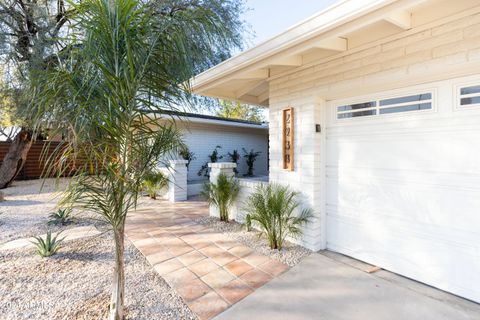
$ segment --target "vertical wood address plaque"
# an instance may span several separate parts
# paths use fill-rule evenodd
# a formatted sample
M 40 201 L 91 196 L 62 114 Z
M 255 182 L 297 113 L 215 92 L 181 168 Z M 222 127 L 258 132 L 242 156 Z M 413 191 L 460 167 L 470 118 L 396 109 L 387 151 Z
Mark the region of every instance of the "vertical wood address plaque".
M 283 168 L 290 171 L 294 171 L 294 143 L 293 145 L 294 139 L 294 108 L 288 108 L 283 110 L 283 147 L 282 145 L 283 151 Z

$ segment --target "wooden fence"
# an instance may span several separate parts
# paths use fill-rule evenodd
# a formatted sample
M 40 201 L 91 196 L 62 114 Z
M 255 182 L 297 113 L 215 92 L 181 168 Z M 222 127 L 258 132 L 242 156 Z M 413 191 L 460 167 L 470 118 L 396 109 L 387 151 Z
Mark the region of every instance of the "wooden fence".
M 50 155 L 59 144 L 59 142 L 45 141 L 38 141 L 33 143 L 31 148 L 28 153 L 27 160 L 22 169 L 17 176 L 16 180 L 36 179 L 40 177 L 44 168 L 44 163 L 41 162 L 42 157 L 42 153 L 45 145 L 49 146 L 47 151 Z M 7 152 L 11 143 L 0 141 L 0 165 Z

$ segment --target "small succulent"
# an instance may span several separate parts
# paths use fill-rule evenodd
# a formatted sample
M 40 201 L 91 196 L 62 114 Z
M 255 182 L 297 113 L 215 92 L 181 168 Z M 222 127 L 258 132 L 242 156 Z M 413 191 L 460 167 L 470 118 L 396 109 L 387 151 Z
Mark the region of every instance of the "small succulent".
M 47 233 L 43 239 L 41 236 L 34 237 L 35 239 L 36 240 L 31 242 L 36 246 L 36 253 L 42 257 L 48 257 L 53 255 L 57 252 L 60 247 L 61 242 L 65 239 L 63 238 L 58 238 L 61 232 L 57 233 L 54 237 L 52 234 L 50 230 L 48 230 Z
M 71 215 L 72 211 L 71 209 L 59 209 L 55 212 L 53 212 L 49 214 L 49 220 L 48 224 L 62 225 L 66 225 L 73 222 L 73 219 Z

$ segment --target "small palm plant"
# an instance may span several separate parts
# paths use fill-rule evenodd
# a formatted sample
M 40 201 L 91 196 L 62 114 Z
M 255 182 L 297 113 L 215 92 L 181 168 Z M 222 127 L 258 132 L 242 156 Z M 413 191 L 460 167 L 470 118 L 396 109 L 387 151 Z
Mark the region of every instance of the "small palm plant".
M 168 183 L 168 180 L 166 176 L 160 172 L 149 172 L 144 178 L 142 186 L 147 193 L 150 198 L 152 199 L 156 199 L 157 192 L 166 187 Z
M 36 240 L 31 242 L 36 246 L 36 252 L 42 257 L 48 257 L 53 255 L 57 252 L 60 247 L 60 245 L 64 239 L 65 238 L 57 238 L 60 234 L 60 232 L 53 236 L 50 230 L 48 230 L 47 233 L 43 239 L 41 236 L 34 237 L 35 239 Z
M 71 215 L 72 211 L 71 209 L 58 209 L 58 210 L 49 214 L 49 219 L 48 224 L 65 225 L 69 224 L 69 223 L 73 222 L 73 219 Z
M 244 148 L 243 147 L 244 157 L 246 159 L 246 163 L 248 168 L 247 173 L 243 176 L 252 177 L 253 175 L 253 170 L 254 164 L 257 159 L 257 157 L 262 153 L 258 151 L 256 153 L 252 148 L 248 153 L 247 150 Z
M 289 189 L 289 187 L 276 184 L 259 185 L 255 192 L 251 194 L 246 203 L 245 208 L 250 220 L 258 223 L 268 240 L 271 249 L 282 249 L 285 240 L 287 236 L 298 238 L 303 234 L 302 226 L 309 222 L 313 214 L 311 209 L 302 209 L 299 215 L 294 214 L 300 206 L 298 199 L 299 193 Z
M 237 198 L 240 190 L 240 186 L 238 181 L 233 177 L 229 177 L 224 174 L 219 174 L 216 184 L 208 182 L 204 184 L 203 190 L 201 194 L 206 198 L 210 205 L 212 205 L 218 208 L 221 221 L 228 222 L 229 220 L 229 209 L 234 202 Z

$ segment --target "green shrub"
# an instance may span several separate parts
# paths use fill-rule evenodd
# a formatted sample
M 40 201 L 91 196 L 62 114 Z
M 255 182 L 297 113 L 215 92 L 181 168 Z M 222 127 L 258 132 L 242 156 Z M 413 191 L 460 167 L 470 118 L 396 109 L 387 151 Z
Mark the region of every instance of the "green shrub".
M 297 238 L 302 235 L 302 226 L 310 221 L 312 214 L 311 209 L 303 209 L 298 216 L 295 213 L 300 206 L 298 199 L 299 193 L 292 191 L 287 187 L 276 184 L 266 184 L 258 187 L 254 193 L 250 195 L 245 205 L 245 210 L 250 216 L 251 221 L 257 223 L 267 238 L 271 249 L 281 249 L 287 236 Z
M 151 199 L 156 199 L 157 192 L 161 190 L 162 188 L 166 187 L 168 183 L 168 180 L 166 176 L 160 172 L 152 172 L 145 175 L 145 176 L 142 184 L 143 188 Z
M 219 154 L 219 149 L 223 148 L 222 147 L 218 145 L 217 145 L 210 155 L 208 157 L 209 159 L 210 160 L 205 163 L 204 164 L 198 172 L 197 174 L 198 176 L 202 176 L 209 177 L 209 171 L 208 164 L 211 163 L 215 163 L 222 159 L 224 157 L 223 156 Z
M 53 255 L 57 252 L 60 247 L 61 242 L 65 239 L 63 238 L 59 239 L 60 232 L 56 235 L 52 237 L 51 231 L 49 230 L 46 235 L 45 238 L 39 237 L 41 236 L 34 237 L 35 239 L 36 240 L 31 242 L 36 246 L 36 252 L 42 257 L 48 257 Z
M 248 153 L 247 150 L 244 148 L 243 147 L 244 157 L 246 160 L 247 168 L 248 166 L 247 173 L 243 175 L 249 177 L 253 176 L 253 170 L 254 164 L 257 159 L 257 157 L 262 153 L 260 152 L 255 152 L 252 148 Z
M 59 209 L 55 212 L 53 212 L 49 214 L 49 219 L 48 224 L 55 224 L 66 225 L 73 222 L 73 219 L 71 215 L 72 211 L 71 209 Z
M 206 198 L 210 205 L 213 205 L 218 208 L 220 215 L 220 220 L 227 222 L 229 221 L 229 208 L 237 198 L 240 190 L 240 186 L 238 181 L 233 177 L 229 177 L 224 174 L 220 174 L 218 177 L 217 183 L 215 184 L 208 182 L 205 183 L 201 194 Z
M 230 161 L 236 164 L 238 164 L 238 160 L 239 160 L 241 156 L 240 156 L 239 152 L 235 149 L 232 153 L 228 152 L 228 156 L 230 159 Z M 237 168 L 232 169 L 234 170 L 235 174 L 238 174 L 238 172 Z
M 192 161 L 196 159 L 195 153 L 191 152 L 188 148 L 186 146 L 180 150 L 179 155 L 185 160 L 187 160 L 187 164 L 186 165 L 187 169 L 188 169 L 191 162 Z

